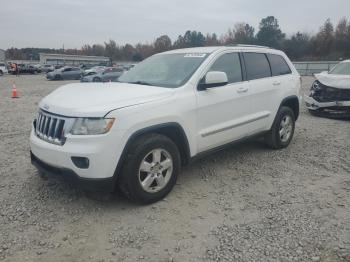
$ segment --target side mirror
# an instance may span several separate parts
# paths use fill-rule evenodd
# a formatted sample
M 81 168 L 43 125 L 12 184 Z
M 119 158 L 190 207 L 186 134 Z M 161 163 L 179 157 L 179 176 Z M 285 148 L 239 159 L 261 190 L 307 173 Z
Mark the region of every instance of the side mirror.
M 209 88 L 217 87 L 227 85 L 228 83 L 228 78 L 226 73 L 225 72 L 217 71 L 211 71 L 210 73 L 209 71 L 201 81 L 198 86 L 198 90 L 205 90 Z

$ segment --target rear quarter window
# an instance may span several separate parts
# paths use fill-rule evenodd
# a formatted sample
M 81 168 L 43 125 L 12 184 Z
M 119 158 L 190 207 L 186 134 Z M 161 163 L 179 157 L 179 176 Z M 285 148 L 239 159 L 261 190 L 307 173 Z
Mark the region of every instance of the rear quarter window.
M 272 75 L 274 76 L 278 76 L 283 75 L 290 74 L 292 73 L 290 68 L 285 60 L 282 56 L 273 54 L 267 54 L 267 56 L 271 66 Z
M 267 59 L 266 55 L 263 53 L 243 53 L 246 68 L 247 76 L 247 80 L 251 80 L 263 78 L 267 77 L 271 77 L 271 73 L 269 61 Z

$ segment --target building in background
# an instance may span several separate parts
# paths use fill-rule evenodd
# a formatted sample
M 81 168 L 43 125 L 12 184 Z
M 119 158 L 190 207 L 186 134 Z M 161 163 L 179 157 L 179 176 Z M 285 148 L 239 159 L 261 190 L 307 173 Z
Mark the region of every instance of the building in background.
M 1 49 L 0 50 L 0 62 L 4 62 L 5 60 L 5 50 Z
M 90 56 L 74 55 L 56 54 L 44 53 L 40 53 L 40 64 L 63 65 L 79 66 L 80 65 L 87 65 L 91 64 L 96 65 L 110 65 L 110 60 L 108 57 L 98 56 Z

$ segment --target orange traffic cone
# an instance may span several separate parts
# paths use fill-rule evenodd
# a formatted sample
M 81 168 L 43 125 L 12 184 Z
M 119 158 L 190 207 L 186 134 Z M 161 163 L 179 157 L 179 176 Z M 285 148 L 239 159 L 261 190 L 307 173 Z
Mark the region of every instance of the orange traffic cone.
M 12 98 L 19 98 L 16 87 L 15 83 L 13 83 L 12 94 Z

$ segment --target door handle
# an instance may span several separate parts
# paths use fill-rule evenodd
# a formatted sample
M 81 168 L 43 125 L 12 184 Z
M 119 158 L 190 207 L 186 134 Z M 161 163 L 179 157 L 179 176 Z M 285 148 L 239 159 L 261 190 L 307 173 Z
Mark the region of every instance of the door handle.
M 244 93 L 248 91 L 248 88 L 246 87 L 241 87 L 237 89 L 237 93 Z
M 282 83 L 279 81 L 274 81 L 273 84 L 274 86 L 278 86 Z

